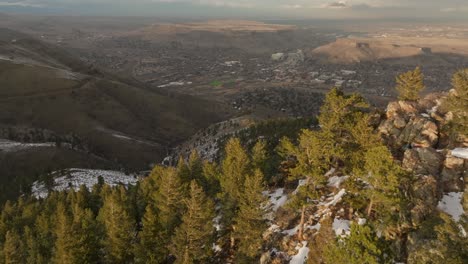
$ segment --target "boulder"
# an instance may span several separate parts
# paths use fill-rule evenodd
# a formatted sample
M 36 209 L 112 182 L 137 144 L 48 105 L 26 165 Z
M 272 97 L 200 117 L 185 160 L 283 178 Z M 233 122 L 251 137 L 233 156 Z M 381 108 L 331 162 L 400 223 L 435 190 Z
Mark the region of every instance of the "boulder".
M 429 147 L 425 148 L 407 149 L 404 154 L 403 164 L 403 168 L 413 172 L 416 174 L 431 175 L 439 175 L 441 167 L 443 160 L 443 156 L 434 149 Z
M 415 115 L 420 112 L 419 111 L 418 103 L 417 102 L 409 101 L 398 101 L 401 111 L 404 115 Z
M 437 145 L 439 137 L 437 125 L 429 119 L 421 116 L 413 116 L 409 121 L 400 134 L 397 139 L 397 145 L 402 146 L 408 144 L 413 143 L 421 147 L 434 147 Z
M 463 191 L 464 187 L 463 182 L 463 177 L 468 176 L 468 172 L 465 169 L 464 161 L 463 159 L 451 156 L 447 156 L 445 160 L 441 174 L 441 180 L 440 178 L 442 188 L 444 192 L 458 192 Z
M 386 111 L 386 115 L 387 119 L 392 119 L 396 117 L 400 112 L 401 108 L 398 102 L 390 102 L 387 107 Z

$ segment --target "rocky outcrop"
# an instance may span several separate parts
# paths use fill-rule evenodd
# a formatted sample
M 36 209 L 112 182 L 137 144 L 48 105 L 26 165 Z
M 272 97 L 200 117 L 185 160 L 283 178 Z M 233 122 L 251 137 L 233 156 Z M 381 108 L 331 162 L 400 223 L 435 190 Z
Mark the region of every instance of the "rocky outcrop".
M 438 144 L 439 136 L 439 130 L 436 121 L 428 114 L 433 109 L 424 110 L 423 106 L 415 102 L 399 101 L 389 103 L 386 113 L 386 119 L 382 121 L 378 129 L 379 131 L 389 144 L 395 148 L 401 148 L 407 146 L 434 147 Z
M 444 156 L 431 147 L 427 147 L 425 148 L 421 148 L 409 149 L 405 151 L 403 161 L 402 167 L 416 174 L 429 175 L 439 175 L 444 158 Z
M 381 120 L 378 130 L 388 145 L 397 156 L 402 157 L 402 167 L 416 175 L 432 175 L 437 181 L 438 188 L 444 192 L 458 192 L 463 190 L 464 186 L 464 177 L 467 177 L 467 164 L 466 160 L 451 155 L 449 150 L 446 149 L 451 140 L 448 136 L 444 134 L 442 127 L 451 119 L 451 113 L 447 113 L 439 109 L 440 104 L 443 99 L 443 95 L 439 94 L 431 94 L 417 102 L 403 101 L 392 102 L 388 104 L 383 120 Z

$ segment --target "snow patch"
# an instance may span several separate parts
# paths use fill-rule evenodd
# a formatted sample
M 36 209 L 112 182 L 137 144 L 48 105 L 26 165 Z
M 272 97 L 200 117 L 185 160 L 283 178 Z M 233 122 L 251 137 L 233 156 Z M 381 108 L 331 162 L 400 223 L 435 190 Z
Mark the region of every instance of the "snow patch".
M 452 192 L 445 194 L 442 198 L 437 207 L 440 210 L 452 216 L 453 219 L 457 222 L 459 221 L 461 216 L 465 213 L 461 202 L 463 197 L 463 192 Z
M 302 242 L 302 247 L 298 248 L 298 253 L 292 257 L 289 263 L 292 264 L 302 264 L 306 263 L 307 258 L 310 250 L 307 246 L 307 242 L 305 241 Z
M 89 190 L 98 183 L 99 176 L 101 176 L 106 184 L 112 186 L 116 186 L 122 184 L 127 186 L 135 184 L 138 180 L 137 176 L 127 175 L 122 172 L 118 171 L 101 170 L 83 169 L 72 168 L 62 171 L 53 172 L 52 175 L 55 176 L 53 190 L 56 191 L 63 191 L 72 188 L 77 189 L 84 184 Z M 31 188 L 32 195 L 38 198 L 44 198 L 48 196 L 48 191 L 44 183 L 36 181 Z
M 217 216 L 213 219 L 213 226 L 218 232 L 221 231 L 222 228 L 221 223 L 222 216 L 221 214 Z
M 272 206 L 272 210 L 275 211 L 276 211 L 281 207 L 287 202 L 288 198 L 287 194 L 284 193 L 284 188 L 279 188 L 269 195 L 269 199 Z
M 468 148 L 456 148 L 452 150 L 451 153 L 452 156 L 464 159 L 468 159 Z
M 284 230 L 282 233 L 288 236 L 292 236 L 296 234 L 299 229 L 299 225 L 293 228 L 288 230 Z
M 342 197 L 346 194 L 346 190 L 345 189 L 341 189 L 332 199 L 332 200 L 324 204 L 324 206 L 328 207 L 331 206 L 335 206 L 340 200 L 341 202 Z
M 310 226 L 310 225 L 305 228 L 309 230 L 314 230 L 319 231 L 321 227 L 321 224 L 319 223 L 315 224 L 317 225 Z
M 180 82 L 171 82 L 163 85 L 159 85 L 158 88 L 163 88 L 177 86 L 182 86 L 188 84 L 188 85 L 192 84 L 192 82 L 188 82 L 186 83 L 182 81 L 178 81 Z
M 347 179 L 350 177 L 348 176 L 343 176 L 341 177 L 337 176 L 333 176 L 328 179 L 328 183 L 327 186 L 330 187 L 339 188 L 342 183 Z
M 367 220 L 368 219 L 363 218 L 359 218 L 357 223 L 359 224 L 357 225 L 362 225 L 366 224 Z
M 333 223 L 332 226 L 332 227 L 335 232 L 336 236 L 346 236 L 350 234 L 350 221 L 348 220 L 341 219 L 335 218 Z

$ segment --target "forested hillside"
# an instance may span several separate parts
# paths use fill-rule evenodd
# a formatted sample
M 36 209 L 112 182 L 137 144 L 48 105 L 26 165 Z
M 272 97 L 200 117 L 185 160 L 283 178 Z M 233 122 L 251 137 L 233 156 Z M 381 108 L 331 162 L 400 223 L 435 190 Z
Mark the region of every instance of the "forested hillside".
M 100 180 L 93 188 L 50 192 L 47 198 L 24 196 L 3 206 L 0 219 L 0 260 L 5 263 L 298 263 L 354 264 L 363 263 L 465 263 L 468 258 L 467 218 L 468 202 L 467 175 L 468 159 L 468 68 L 454 74 L 451 93 L 445 94 L 432 94 L 420 99 L 419 91 L 424 89 L 423 75 L 417 70 L 398 76 L 399 101 L 390 103 L 385 111 L 371 108 L 364 98 L 357 94 L 348 95 L 335 88 L 328 92 L 318 118 L 318 126 L 310 126 L 291 138 L 263 137 L 254 132 L 227 140 L 222 158 L 217 162 L 203 161 L 195 151 L 186 160 L 181 158 L 176 166 L 156 166 L 148 176 L 132 186 L 109 187 Z

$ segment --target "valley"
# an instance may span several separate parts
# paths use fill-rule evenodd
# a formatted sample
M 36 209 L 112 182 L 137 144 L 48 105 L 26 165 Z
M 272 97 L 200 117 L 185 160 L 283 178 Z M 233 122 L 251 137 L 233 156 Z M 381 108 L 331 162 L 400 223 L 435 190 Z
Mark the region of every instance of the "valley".
M 236 19 L 191 16 L 182 18 L 130 16 L 80 16 L 0 13 L 0 230 L 0 263 L 230 263 L 293 264 L 464 263 L 467 257 L 468 203 L 468 36 L 467 23 L 395 19 L 352 18 L 362 10 L 380 12 L 388 7 L 350 5 L 345 0 L 314 7 L 316 12 L 331 13 L 350 12 L 351 18 L 315 20 L 264 19 L 247 16 Z M 0 8 L 34 8 L 31 1 L 0 3 Z M 185 1 L 144 1 L 161 7 L 186 5 Z M 213 10 L 230 9 L 233 2 L 217 2 Z M 300 12 L 301 5 L 280 8 Z M 208 7 L 202 1 L 192 7 Z
M 333 87 L 339 87 L 347 93 L 357 92 L 365 96 L 374 106 L 383 107 L 396 96 L 394 77 L 421 64 L 425 76 L 426 92 L 446 91 L 452 74 L 458 69 L 468 66 L 468 38 L 463 27 L 453 27 L 448 31 L 437 25 L 428 27 L 403 25 L 408 29 L 397 30 L 395 25 L 380 25 L 365 27 L 336 24 L 329 26 L 309 24 L 287 24 L 241 20 L 175 21 L 164 21 L 148 18 L 129 18 L 121 22 L 111 18 L 91 17 L 87 20 L 80 21 L 73 18 L 11 15 L 0 20 L 0 85 L 0 125 L 3 139 L 16 141 L 20 144 L 47 144 L 54 141 L 60 149 L 70 145 L 66 153 L 79 152 L 71 156 L 92 155 L 98 163 L 71 162 L 76 167 L 103 169 L 115 169 L 134 172 L 147 170 L 167 157 L 176 160 L 178 155 L 188 155 L 194 147 L 207 154 L 206 158 L 218 158 L 217 150 L 221 147 L 211 144 L 262 121 L 286 118 L 309 118 L 317 115 L 325 94 Z M 38 169 L 35 175 L 66 168 L 53 164 Z M 41 152 L 43 148 L 17 148 L 15 155 L 22 151 Z M 443 42 L 435 32 L 446 34 Z M 209 134 L 217 135 L 212 138 L 200 137 Z M 4 156 L 14 155 L 5 151 Z

